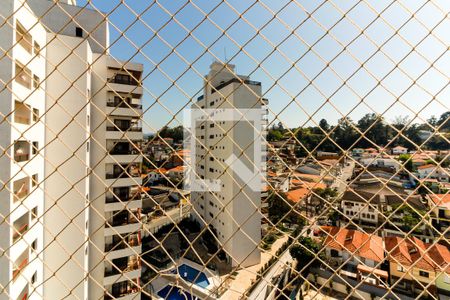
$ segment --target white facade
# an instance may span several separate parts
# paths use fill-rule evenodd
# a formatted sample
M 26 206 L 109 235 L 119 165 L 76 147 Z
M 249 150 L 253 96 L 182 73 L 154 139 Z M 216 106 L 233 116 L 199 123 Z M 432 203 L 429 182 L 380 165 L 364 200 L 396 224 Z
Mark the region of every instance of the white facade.
M 446 169 L 439 166 L 431 165 L 426 165 L 428 166 L 419 167 L 417 171 L 418 175 L 419 178 L 422 179 L 427 178 L 431 179 L 435 179 L 441 182 L 450 182 L 450 169 Z
M 139 292 L 141 265 L 138 256 L 141 252 L 140 239 L 140 212 L 141 206 L 139 165 L 142 160 L 138 148 L 143 137 L 140 125 L 142 88 L 140 84 L 143 68 L 141 64 L 119 62 L 108 55 L 109 39 L 108 26 L 103 16 L 95 11 L 75 6 L 75 0 L 58 1 L 36 0 L 5 0 L 0 6 L 1 16 L 12 16 L 6 25 L 0 27 L 0 49 L 9 51 L 0 62 L 0 79 L 8 86 L 0 92 L 0 111 L 9 120 L 0 124 L 0 146 L 7 151 L 0 158 L 0 177 L 3 185 L 0 194 L 4 200 L 0 206 L 0 212 L 6 219 L 0 226 L 0 250 L 5 251 L 5 255 L 0 256 L 0 286 L 5 287 L 0 293 L 0 299 L 91 299 L 131 297 L 140 298 Z
M 261 215 L 259 210 L 261 203 L 261 191 L 254 191 L 233 172 L 229 168 L 226 172 L 225 160 L 234 154 L 247 166 L 253 167 L 254 156 L 253 145 L 254 128 L 248 122 L 224 121 L 216 121 L 197 124 L 196 133 L 196 173 L 203 179 L 219 179 L 221 183 L 221 192 L 197 192 L 192 194 L 192 200 L 200 223 L 206 225 L 215 232 L 220 244 L 219 246 L 225 250 L 228 260 L 232 266 L 246 267 L 260 262 L 260 251 L 258 247 L 261 237 Z M 239 76 L 246 83 L 242 85 L 235 74 L 233 65 L 225 66 L 216 62 L 211 65 L 211 70 L 205 79 L 204 94 L 193 106 L 193 108 L 215 109 L 219 108 L 262 109 L 266 102 L 261 97 L 261 83 L 250 81 L 248 77 Z M 258 151 L 255 155 L 263 155 Z
M 18 1 L 2 1 L 0 12 L 1 16 L 13 16 L 0 28 L 0 48 L 2 58 L 0 62 L 0 78 L 3 87 L 0 93 L 0 111 L 5 119 L 0 126 L 0 145 L 3 153 L 0 157 L 0 177 L 2 184 L 0 195 L 3 201 L 0 206 L 2 221 L 0 228 L 0 249 L 3 253 L 0 257 L 0 286 L 6 289 L 0 289 L 0 299 L 20 299 L 34 290 L 29 299 L 41 299 L 43 294 L 42 284 L 44 267 L 42 262 L 43 236 L 42 216 L 44 209 L 44 159 L 45 153 L 44 147 L 45 118 L 42 114 L 45 110 L 45 83 L 40 82 L 45 76 L 45 50 L 39 48 L 45 44 L 45 30 L 41 25 L 35 26 L 36 18 Z

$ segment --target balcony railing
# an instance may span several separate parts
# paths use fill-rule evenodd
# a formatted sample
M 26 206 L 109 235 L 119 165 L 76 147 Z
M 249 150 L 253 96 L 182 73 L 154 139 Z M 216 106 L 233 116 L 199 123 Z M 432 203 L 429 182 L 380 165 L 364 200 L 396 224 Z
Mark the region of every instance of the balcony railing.
M 112 269 L 108 270 L 105 269 L 105 277 L 108 276 L 112 276 L 125 273 L 134 271 L 139 269 L 141 264 L 139 260 L 134 260 L 136 261 L 130 261 L 126 264 L 120 265 L 113 265 Z
M 14 242 L 18 240 L 20 238 L 27 232 L 29 224 L 25 224 L 18 228 L 19 229 L 14 228 L 13 240 Z
M 130 283 L 125 285 L 119 289 L 111 292 L 105 291 L 104 298 L 106 300 L 110 300 L 127 296 L 128 295 L 136 293 L 140 291 L 140 289 L 135 283 L 134 285 Z M 120 284 L 122 283 L 117 283 Z
M 130 76 L 125 76 L 123 77 L 114 77 L 108 78 L 108 82 L 111 83 L 129 85 L 138 86 L 141 84 L 136 80 L 134 79 Z
M 141 152 L 136 149 L 113 149 L 109 151 L 110 156 L 111 155 L 136 155 L 140 153 Z
M 125 131 L 136 132 L 140 132 L 142 131 L 142 127 L 131 127 L 113 126 L 107 126 L 106 130 L 109 131 Z
M 28 257 L 26 257 L 17 267 L 13 269 L 13 276 L 12 274 L 13 279 L 16 279 L 17 277 L 28 264 Z
M 105 222 L 105 227 L 111 226 L 114 227 L 119 226 L 123 226 L 131 224 L 135 224 L 139 223 L 139 214 L 136 212 L 132 213 L 127 213 L 127 216 L 121 215 L 114 216 Z
M 28 161 L 30 156 L 29 154 L 15 154 L 14 156 L 14 160 L 17 162 L 21 162 Z
M 128 248 L 139 246 L 141 245 L 141 243 L 138 237 L 133 237 L 128 239 L 128 244 L 123 241 L 107 243 L 105 245 L 105 251 L 107 252 L 111 251 L 115 251 L 123 249 Z
M 24 190 L 15 191 L 14 193 L 15 199 L 13 200 L 17 201 L 20 200 L 24 198 L 29 194 L 29 190 L 27 189 L 22 189 Z
M 136 200 L 140 200 L 142 197 L 140 193 L 136 193 L 132 195 L 120 195 L 106 196 L 106 198 L 105 202 L 108 203 L 122 202 L 126 202 Z
M 114 107 L 125 108 L 129 108 L 142 109 L 142 105 L 138 104 L 134 104 L 123 102 L 114 102 L 110 101 L 112 102 L 107 102 L 106 105 L 108 107 Z
M 105 177 L 107 178 L 105 179 L 110 179 L 127 178 L 138 177 L 141 175 L 139 171 L 129 171 L 127 172 L 124 171 L 120 172 L 106 173 Z

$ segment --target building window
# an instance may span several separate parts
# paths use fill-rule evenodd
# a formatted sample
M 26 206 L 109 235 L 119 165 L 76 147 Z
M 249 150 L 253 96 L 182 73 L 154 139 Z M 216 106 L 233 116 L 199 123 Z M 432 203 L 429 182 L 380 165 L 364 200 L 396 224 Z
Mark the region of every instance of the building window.
M 404 268 L 400 265 L 397 265 L 397 271 L 400 272 L 404 272 Z
M 79 27 L 76 27 L 75 29 L 75 33 L 76 37 L 83 37 L 83 29 Z
M 41 48 L 39 44 L 35 41 L 34 42 L 34 54 L 37 56 L 41 55 L 40 54 Z
M 15 68 L 15 81 L 20 84 L 29 89 L 31 88 L 31 78 L 32 74 L 30 70 L 21 64 L 17 62 L 16 61 Z
M 33 75 L 33 88 L 37 89 L 39 87 L 40 83 L 40 79 L 37 75 Z
M 89 148 L 90 144 L 89 146 L 89 140 L 86 144 L 86 152 L 89 152 Z
M 38 174 L 34 174 L 33 176 L 32 174 L 32 179 L 31 184 L 32 182 L 32 187 L 35 187 L 38 183 Z
M 37 122 L 39 118 L 39 110 L 34 108 L 33 109 L 33 122 Z
M 31 53 L 32 49 L 32 37 L 30 33 L 18 22 L 16 22 L 16 39 L 17 43 L 23 47 L 28 53 Z
M 31 279 L 31 283 L 34 284 L 36 283 L 37 279 L 37 272 L 36 272 L 32 275 Z
M 419 274 L 420 276 L 428 278 L 429 277 L 429 273 L 424 271 L 421 271 L 420 269 Z
M 38 216 L 38 208 L 37 206 L 33 208 L 32 207 L 31 214 L 31 219 L 33 220 L 37 218 Z
M 37 250 L 37 239 L 35 240 L 31 243 L 31 249 L 35 251 Z
M 35 141 L 36 142 L 32 142 L 32 154 L 35 155 L 37 154 L 39 147 L 39 143 Z

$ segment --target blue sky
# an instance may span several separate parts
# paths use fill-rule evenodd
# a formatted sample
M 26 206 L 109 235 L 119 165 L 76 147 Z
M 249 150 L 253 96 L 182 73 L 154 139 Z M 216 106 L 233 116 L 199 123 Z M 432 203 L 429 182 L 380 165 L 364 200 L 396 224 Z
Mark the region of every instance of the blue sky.
M 433 115 L 438 116 L 450 108 L 450 55 L 447 50 L 450 40 L 450 20 L 444 16 L 450 11 L 450 1 L 399 0 L 395 1 L 375 0 L 333 0 L 329 1 L 303 0 L 290 1 L 286 0 L 228 0 L 224 2 L 217 0 L 166 0 L 160 1 L 126 0 L 91 0 L 91 6 L 110 15 L 112 54 L 120 59 L 132 59 L 145 64 L 144 127 L 145 132 L 153 132 L 165 124 L 181 125 L 171 118 L 181 120 L 183 114 L 179 111 L 201 94 L 202 77 L 215 59 L 227 59 L 237 66 L 237 72 L 262 82 L 263 91 L 270 102 L 270 121 L 276 117 L 290 127 L 313 124 L 323 118 L 332 123 L 347 113 L 354 121 L 370 111 L 383 114 L 389 121 L 397 116 L 416 115 L 425 119 Z M 84 5 L 87 0 L 79 0 L 77 5 Z M 118 34 L 126 29 L 124 36 Z

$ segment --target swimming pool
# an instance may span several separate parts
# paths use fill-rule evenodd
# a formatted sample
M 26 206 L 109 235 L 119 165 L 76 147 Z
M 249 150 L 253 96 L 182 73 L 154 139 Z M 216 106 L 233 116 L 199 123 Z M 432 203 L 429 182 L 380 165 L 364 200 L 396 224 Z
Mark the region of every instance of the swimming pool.
M 183 279 L 196 285 L 203 288 L 207 288 L 208 287 L 210 283 L 205 274 L 186 264 L 183 264 L 178 267 L 178 273 Z
M 168 285 L 162 289 L 157 293 L 159 297 L 160 297 L 166 300 L 196 300 L 199 298 L 193 296 L 189 293 L 175 286 L 169 285 Z

